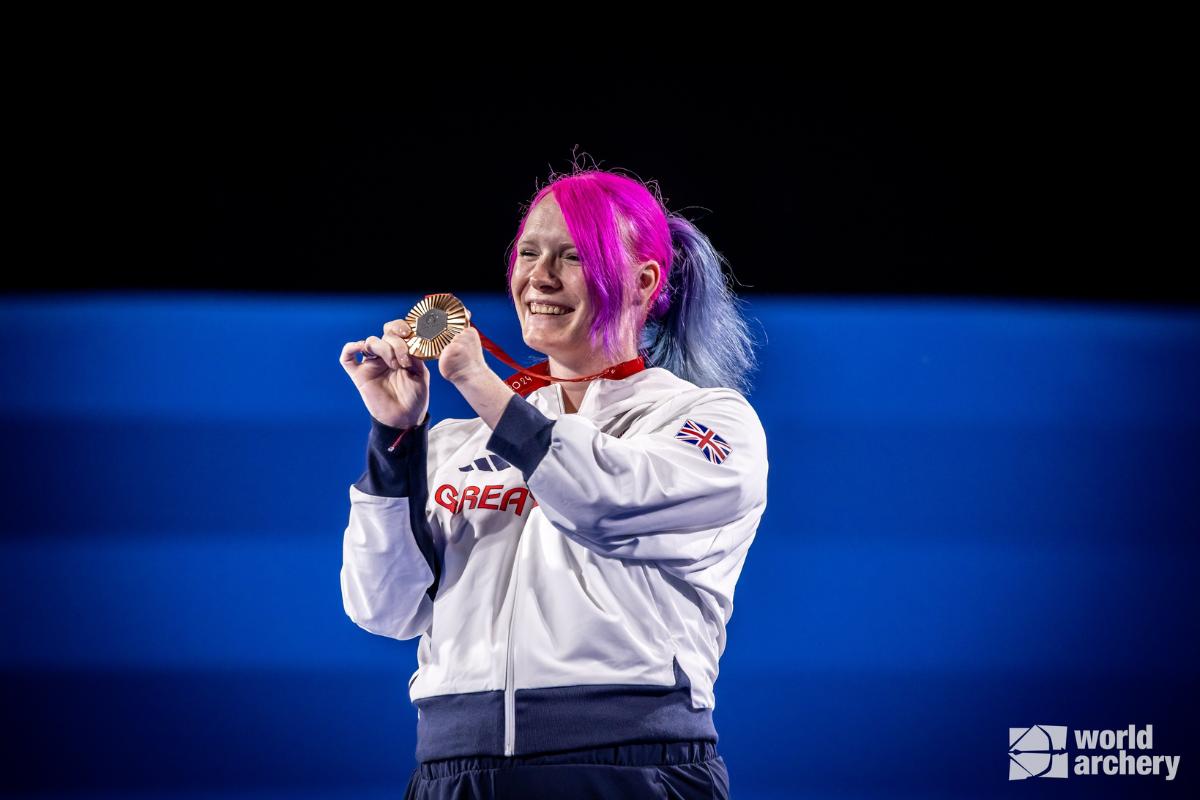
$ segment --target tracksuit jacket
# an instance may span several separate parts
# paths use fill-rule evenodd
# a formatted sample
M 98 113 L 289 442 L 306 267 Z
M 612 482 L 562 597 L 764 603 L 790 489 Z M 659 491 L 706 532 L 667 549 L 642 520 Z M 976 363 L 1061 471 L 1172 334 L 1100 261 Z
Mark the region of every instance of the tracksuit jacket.
M 350 508 L 340 578 L 345 612 L 361 629 L 403 641 L 420 635 L 417 667 L 408 684 L 418 717 L 416 758 L 421 762 L 472 755 L 511 756 L 627 743 L 706 739 L 716 743 L 714 686 L 733 608 L 734 589 L 766 504 L 767 452 L 762 422 L 744 396 L 732 388 L 700 388 L 663 368 L 647 367 L 639 356 L 621 377 L 592 380 L 576 413 L 564 413 L 562 385 L 515 375 L 508 382 L 516 390 L 493 431 L 480 419 L 447 419 L 403 432 L 371 419 L 366 470 L 349 489 Z M 546 374 L 548 361 L 530 369 Z

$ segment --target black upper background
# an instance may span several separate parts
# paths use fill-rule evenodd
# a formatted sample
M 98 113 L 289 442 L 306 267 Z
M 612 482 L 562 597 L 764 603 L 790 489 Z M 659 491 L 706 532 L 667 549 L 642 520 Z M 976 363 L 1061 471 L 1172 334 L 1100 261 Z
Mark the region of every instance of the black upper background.
M 371 91 L 313 92 L 265 78 L 155 76 L 147 67 L 129 81 L 83 80 L 69 92 L 37 96 L 19 124 L 17 235 L 33 236 L 34 245 L 3 278 L 6 290 L 185 289 L 287 292 L 504 291 L 505 255 L 524 204 L 553 170 L 568 170 L 573 158 L 657 181 L 669 208 L 694 220 L 729 261 L 742 293 L 975 295 L 1195 303 L 1191 249 L 1170 244 L 1191 217 L 1184 167 L 1186 105 L 1166 69 L 1070 64 L 875 71 L 868 78 L 806 74 L 777 63 L 600 70 L 590 76 L 547 69 L 531 74 L 481 65 L 446 74 L 398 70 L 394 81 L 373 81 Z

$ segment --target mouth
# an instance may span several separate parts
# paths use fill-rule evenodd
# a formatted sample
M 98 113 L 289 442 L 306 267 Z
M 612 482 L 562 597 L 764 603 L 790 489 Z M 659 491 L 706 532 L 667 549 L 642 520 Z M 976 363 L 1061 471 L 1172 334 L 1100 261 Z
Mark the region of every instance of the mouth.
M 573 313 L 574 309 L 560 304 L 535 302 L 527 303 L 527 311 L 530 316 L 564 316 Z

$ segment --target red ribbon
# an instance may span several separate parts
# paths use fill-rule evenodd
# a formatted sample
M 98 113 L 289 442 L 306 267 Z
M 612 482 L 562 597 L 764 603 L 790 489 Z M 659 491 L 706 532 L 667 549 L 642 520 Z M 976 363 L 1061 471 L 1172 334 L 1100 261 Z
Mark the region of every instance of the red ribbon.
M 510 357 L 496 344 L 468 319 L 467 326 L 475 329 L 480 338 L 482 347 L 490 352 L 500 360 L 518 371 L 504 380 L 517 394 L 524 397 L 536 390 L 560 382 L 578 382 L 594 380 L 600 378 L 618 380 L 645 369 L 644 357 L 640 355 L 634 358 L 609 367 L 597 373 L 580 377 L 562 378 L 549 375 L 549 359 L 533 365 L 527 369 L 522 367 Z M 388 449 L 390 453 L 410 429 L 404 429 Z
M 480 338 L 482 346 L 506 364 L 518 371 L 504 380 L 509 387 L 522 396 L 526 396 L 537 389 L 559 382 L 581 382 L 603 378 L 617 380 L 645 369 L 644 357 L 640 355 L 630 360 L 609 367 L 599 372 L 587 376 L 567 378 L 557 377 L 549 375 L 549 359 L 545 360 L 534 365 L 527 369 L 522 367 L 513 360 L 497 345 L 492 342 L 477 326 L 467 324 L 475 329 Z

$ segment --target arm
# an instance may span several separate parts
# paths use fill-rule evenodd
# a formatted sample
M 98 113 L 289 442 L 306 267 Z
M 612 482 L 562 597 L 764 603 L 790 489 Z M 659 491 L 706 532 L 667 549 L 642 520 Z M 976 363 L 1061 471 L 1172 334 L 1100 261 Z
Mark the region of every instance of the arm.
M 349 489 L 351 509 L 343 541 L 343 560 L 340 578 L 345 613 L 358 625 L 369 632 L 398 639 L 409 639 L 421 633 L 431 622 L 433 600 L 437 591 L 440 570 L 433 535 L 425 514 L 427 496 L 426 455 L 429 413 L 418 426 L 407 431 L 392 453 L 386 450 L 402 431 L 374 420 L 368 440 L 366 471 Z
M 544 514 L 562 533 L 604 555 L 692 564 L 705 559 L 717 560 L 741 541 L 718 541 L 727 525 L 735 538 L 753 534 L 753 527 L 734 525 L 765 507 L 767 464 L 765 435 L 755 411 L 741 395 L 732 391 L 712 395 L 652 432 L 621 438 L 602 433 L 593 421 L 574 413 L 551 420 L 519 395 L 510 400 L 486 447 L 519 468 Z M 722 437 L 728 449 L 707 458 L 703 449 L 676 436 L 690 419 Z

